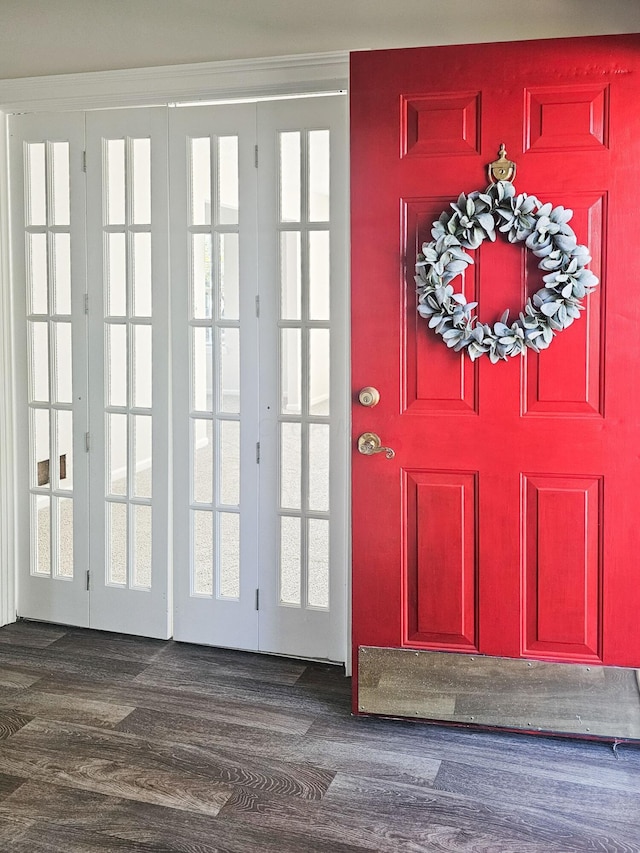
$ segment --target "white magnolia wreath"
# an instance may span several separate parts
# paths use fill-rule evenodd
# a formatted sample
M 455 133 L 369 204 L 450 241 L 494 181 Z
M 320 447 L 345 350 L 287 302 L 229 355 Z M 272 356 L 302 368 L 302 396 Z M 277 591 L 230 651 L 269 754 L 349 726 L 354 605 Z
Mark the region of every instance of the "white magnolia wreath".
M 591 259 L 588 248 L 577 244 L 576 235 L 568 224 L 573 214 L 572 210 L 541 203 L 535 196 L 516 193 L 512 182 L 498 181 L 482 192 L 462 193 L 452 207 L 453 213 L 443 212 L 432 228 L 433 241 L 424 244 L 416 264 L 418 299 L 418 313 L 429 320 L 429 325 L 455 351 L 465 350 L 472 361 L 488 352 L 492 364 L 523 353 L 527 347 L 539 352 L 549 346 L 555 334 L 570 326 L 584 308 L 581 300 L 597 286 L 598 278 L 586 267 Z M 472 312 L 478 303 L 468 303 L 462 293 L 455 292 L 451 283 L 474 260 L 464 249 L 477 249 L 486 238 L 496 241 L 496 228 L 512 243 L 523 242 L 541 260 L 537 266 L 547 273 L 543 278 L 545 285 L 530 298 L 516 321 L 507 326 L 509 310 L 492 326 L 480 322 Z

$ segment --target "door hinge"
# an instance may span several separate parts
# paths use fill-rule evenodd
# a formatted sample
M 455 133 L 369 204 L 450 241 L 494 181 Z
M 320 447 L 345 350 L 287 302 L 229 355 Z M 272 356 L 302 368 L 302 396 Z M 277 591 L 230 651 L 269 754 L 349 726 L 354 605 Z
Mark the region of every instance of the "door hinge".
M 86 590 L 89 591 L 90 589 L 90 570 L 87 570 L 86 573 Z
M 88 453 L 90 450 L 90 436 L 89 432 L 85 432 L 85 451 Z
M 260 462 L 260 441 L 256 442 L 256 463 L 259 464 Z
M 255 303 L 256 317 L 259 318 L 260 316 L 260 296 L 256 294 L 255 299 Z
M 259 610 L 259 589 L 256 589 L 255 604 L 255 609 L 258 610 Z
M 87 171 L 87 154 L 86 150 L 83 150 L 82 155 L 82 170 L 85 174 Z
M 84 293 L 84 313 L 87 315 L 89 312 L 89 297 L 88 293 Z
M 258 147 L 257 143 L 254 147 L 254 162 L 255 168 L 258 168 Z

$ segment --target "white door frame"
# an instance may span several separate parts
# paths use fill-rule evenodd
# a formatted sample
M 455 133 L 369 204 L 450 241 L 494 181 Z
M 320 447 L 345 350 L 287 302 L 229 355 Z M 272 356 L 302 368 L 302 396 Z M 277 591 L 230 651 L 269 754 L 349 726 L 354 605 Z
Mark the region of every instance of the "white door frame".
M 348 52 L 333 52 L 259 59 L 203 63 L 187 65 L 14 79 L 0 81 L 0 626 L 16 620 L 15 550 L 16 521 L 13 509 L 16 479 L 14 373 L 9 214 L 9 174 L 7 140 L 9 113 L 45 111 L 50 112 L 74 110 L 214 101 L 253 100 L 258 98 L 309 95 L 347 90 L 348 80 Z M 347 607 L 347 634 L 350 638 L 350 607 Z M 345 649 L 345 661 L 350 661 L 350 650 Z M 344 424 L 345 436 L 349 435 L 349 424 Z
M 15 548 L 16 538 L 14 505 L 15 501 L 15 455 L 13 451 L 15 438 L 14 421 L 13 328 L 13 303 L 10 282 L 10 253 L 7 123 L 6 113 L 2 112 L 0 116 L 0 626 L 16 620 L 16 575 Z

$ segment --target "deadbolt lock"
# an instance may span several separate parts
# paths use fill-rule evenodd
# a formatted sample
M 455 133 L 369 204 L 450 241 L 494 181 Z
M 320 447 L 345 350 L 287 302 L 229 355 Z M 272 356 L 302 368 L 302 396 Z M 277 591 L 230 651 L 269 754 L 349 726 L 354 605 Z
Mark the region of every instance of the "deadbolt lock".
M 380 393 L 375 387 L 367 386 L 360 391 L 358 397 L 360 404 L 366 407 L 373 407 L 377 405 L 380 400 Z

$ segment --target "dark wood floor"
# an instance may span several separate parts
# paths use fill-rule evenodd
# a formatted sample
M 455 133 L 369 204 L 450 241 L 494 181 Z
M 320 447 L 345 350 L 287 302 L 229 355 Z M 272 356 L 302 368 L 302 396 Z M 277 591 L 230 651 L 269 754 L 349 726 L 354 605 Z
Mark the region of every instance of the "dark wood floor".
M 364 851 L 480 851 L 487 853 L 550 853 L 554 851 L 640 851 L 640 748 L 621 745 L 618 758 L 606 744 L 473 731 L 350 716 L 349 681 L 335 668 L 255 655 L 29 623 L 0 628 L 0 850 L 15 853 L 101 853 L 119 851 L 333 853 Z

